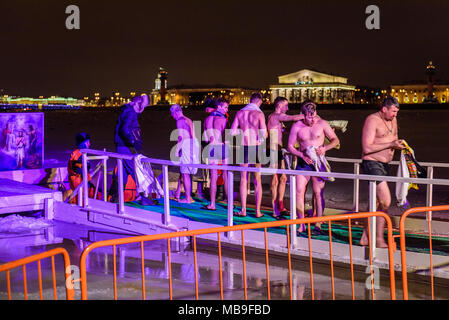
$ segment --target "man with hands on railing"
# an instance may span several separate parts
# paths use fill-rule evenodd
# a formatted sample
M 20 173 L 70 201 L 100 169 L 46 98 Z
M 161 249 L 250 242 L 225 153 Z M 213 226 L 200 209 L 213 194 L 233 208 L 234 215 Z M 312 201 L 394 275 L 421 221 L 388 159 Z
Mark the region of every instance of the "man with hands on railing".
M 362 131 L 362 161 L 361 168 L 363 174 L 385 176 L 389 176 L 389 164 L 393 158 L 395 150 L 400 150 L 406 148 L 402 139 L 398 139 L 398 127 L 396 118 L 399 110 L 399 104 L 396 98 L 392 97 L 387 97 L 383 102 L 380 110 L 367 116 Z M 376 181 L 376 194 L 377 210 L 387 213 L 391 202 L 391 196 L 387 181 Z M 376 247 L 387 247 L 384 237 L 384 233 L 385 219 L 378 217 L 376 219 Z M 360 245 L 368 245 L 367 227 L 365 227 L 360 241 Z

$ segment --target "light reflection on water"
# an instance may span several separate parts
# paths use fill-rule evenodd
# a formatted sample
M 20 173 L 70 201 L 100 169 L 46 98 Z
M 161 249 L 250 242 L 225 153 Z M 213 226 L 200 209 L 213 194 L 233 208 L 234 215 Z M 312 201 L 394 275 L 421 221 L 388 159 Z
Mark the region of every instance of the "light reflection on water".
M 17 234 L 13 237 L 0 233 L 0 262 L 5 262 L 61 246 L 68 250 L 72 265 L 78 266 L 82 250 L 93 241 L 123 237 L 128 235 L 113 233 L 103 230 L 93 230 L 85 227 L 55 221 L 53 226 L 40 230 L 40 234 Z M 144 269 L 146 289 L 146 299 L 169 299 L 169 263 L 167 251 L 167 242 L 159 240 L 144 243 Z M 141 252 L 140 244 L 117 246 L 116 257 L 117 290 L 119 299 L 142 299 L 142 272 L 140 256 Z M 171 241 L 171 266 L 173 293 L 173 299 L 195 299 L 195 268 L 193 251 L 189 243 L 179 243 Z M 89 255 L 87 261 L 88 280 L 88 299 L 113 299 L 113 262 L 112 247 L 95 249 Z M 197 258 L 199 299 L 220 299 L 220 272 L 217 245 L 199 243 Z M 222 247 L 222 267 L 223 299 L 243 300 L 245 285 L 243 274 L 242 253 L 238 250 Z M 246 276 L 247 298 L 265 300 L 268 296 L 268 287 L 265 261 L 265 257 L 246 250 Z M 287 258 L 272 255 L 269 259 L 270 299 L 290 299 L 290 281 Z M 292 260 L 292 297 L 296 300 L 307 300 L 312 298 L 311 281 L 308 261 Z M 313 269 L 314 299 L 322 300 L 332 299 L 332 286 L 330 265 L 314 262 Z M 335 282 L 335 299 L 352 299 L 352 291 L 349 266 L 341 267 L 334 266 Z M 371 293 L 366 288 L 365 283 L 368 275 L 361 270 L 355 270 L 355 299 L 371 299 Z M 27 266 L 28 299 L 39 299 L 37 275 L 37 263 Z M 42 261 L 44 299 L 53 299 L 51 264 L 49 259 Z M 22 268 L 11 271 L 13 299 L 24 299 Z M 430 290 L 429 284 L 409 283 L 409 299 L 429 299 Z M 63 267 L 62 257 L 55 258 L 58 293 L 58 299 L 65 299 Z M 375 299 L 390 299 L 389 280 L 382 276 L 380 280 L 380 289 L 375 290 Z M 7 299 L 5 275 L 0 274 L 0 299 Z M 436 299 L 449 299 L 449 294 L 447 290 L 435 288 Z M 396 284 L 397 299 L 402 297 L 400 280 L 398 273 Z M 76 290 L 76 299 L 80 299 L 80 290 Z

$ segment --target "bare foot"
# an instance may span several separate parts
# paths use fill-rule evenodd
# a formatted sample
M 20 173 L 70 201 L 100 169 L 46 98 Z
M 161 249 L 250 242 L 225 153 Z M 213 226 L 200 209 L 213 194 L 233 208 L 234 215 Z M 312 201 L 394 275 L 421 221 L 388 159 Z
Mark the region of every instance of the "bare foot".
M 376 247 L 379 248 L 388 248 L 388 244 L 384 241 L 377 241 L 376 243 Z
M 255 217 L 256 215 L 256 219 L 257 218 L 263 217 L 265 215 L 263 214 L 259 212 L 260 213 L 256 213 Z
M 185 203 L 189 204 L 193 202 L 195 202 L 191 200 L 193 199 L 183 198 L 185 199 L 181 199 L 177 201 L 180 203 Z
M 364 233 L 363 233 L 361 238 L 360 241 L 360 245 L 363 246 L 368 246 L 369 244 L 367 235 Z
M 233 214 L 234 216 L 241 217 L 246 217 L 246 212 L 243 212 L 243 210 L 239 210 L 241 211 L 235 212 Z

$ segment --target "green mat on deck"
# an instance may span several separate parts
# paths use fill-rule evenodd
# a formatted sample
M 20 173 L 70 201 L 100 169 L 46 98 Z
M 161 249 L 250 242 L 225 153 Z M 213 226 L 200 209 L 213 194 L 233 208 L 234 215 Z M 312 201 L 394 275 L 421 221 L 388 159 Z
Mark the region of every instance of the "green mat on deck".
M 228 221 L 227 218 L 227 206 L 217 202 L 215 211 L 201 209 L 201 207 L 210 203 L 196 198 L 194 203 L 188 204 L 179 203 L 170 199 L 170 214 L 174 216 L 180 217 L 194 221 L 226 226 Z M 423 253 L 429 253 L 429 241 L 428 237 L 424 235 L 406 234 L 406 239 L 407 251 Z M 255 218 L 255 210 L 247 207 L 247 216 L 243 217 L 233 216 L 234 225 L 264 222 L 277 221 L 271 215 L 271 211 L 261 210 L 264 216 L 259 218 Z M 349 226 L 332 223 L 331 226 L 332 233 L 331 234 L 333 242 L 349 244 Z M 440 255 L 449 255 L 449 238 L 432 236 L 432 244 L 433 254 Z M 159 205 L 153 206 L 143 206 L 136 202 L 129 202 L 125 205 L 141 209 L 164 214 L 164 210 L 163 199 L 159 199 Z M 312 230 L 311 235 L 313 239 L 329 241 L 329 231 L 328 224 L 323 223 L 321 227 L 321 234 L 315 234 L 313 233 L 314 225 L 311 226 Z M 355 227 L 351 227 L 353 245 L 358 245 L 363 231 L 362 227 Z M 268 228 L 269 232 L 281 234 L 286 234 L 286 227 Z M 308 238 L 308 231 L 304 231 L 300 236 L 304 238 Z M 400 248 L 399 238 L 396 238 L 397 248 Z M 234 210 L 239 210 L 240 206 L 234 206 Z M 289 220 L 289 215 L 285 217 Z

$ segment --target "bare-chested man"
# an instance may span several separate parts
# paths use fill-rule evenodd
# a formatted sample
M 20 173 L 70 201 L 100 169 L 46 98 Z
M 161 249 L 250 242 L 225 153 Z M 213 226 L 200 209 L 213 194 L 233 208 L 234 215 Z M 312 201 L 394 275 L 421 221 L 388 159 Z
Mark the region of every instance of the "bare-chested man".
M 178 132 L 178 141 L 175 152 L 176 156 L 180 157 L 181 164 L 199 164 L 199 150 L 200 152 L 199 144 L 194 135 L 193 123 L 191 119 L 183 115 L 182 109 L 177 103 L 170 108 L 171 115 L 176 121 Z M 190 174 L 196 174 L 198 168 L 189 167 L 181 165 L 180 169 L 181 175 L 180 179 L 178 181 L 178 188 L 174 194 L 179 203 L 189 203 L 193 202 L 191 195 L 191 181 Z M 185 198 L 180 200 L 181 187 L 181 180 L 183 184 L 185 192 Z
M 242 134 L 241 149 L 243 156 L 243 167 L 247 167 L 251 164 L 258 168 L 261 168 L 262 156 L 266 156 L 265 144 L 261 144 L 262 140 L 267 138 L 267 128 L 264 113 L 259 109 L 263 102 L 261 93 L 252 93 L 249 104 L 237 112 L 231 127 L 231 135 Z M 241 172 L 240 187 L 240 196 L 242 208 L 240 212 L 234 213 L 237 216 L 246 216 L 247 186 L 247 172 Z M 254 182 L 255 186 L 256 210 L 256 217 L 262 217 L 261 208 L 262 193 L 261 174 L 257 172 L 254 174 L 255 178 Z
M 222 136 L 227 124 L 227 114 L 229 102 L 226 99 L 220 98 L 216 100 L 216 109 L 205 119 L 204 126 L 204 138 L 205 142 L 209 143 L 206 150 L 207 152 L 208 163 L 213 165 L 224 164 L 224 165 L 228 164 L 230 154 L 228 144 L 226 144 Z M 202 207 L 201 209 L 214 211 L 215 209 L 218 174 L 218 170 L 214 169 L 209 170 L 211 174 L 210 189 L 210 204 Z M 227 194 L 227 176 L 225 172 L 223 173 L 224 189 Z
M 314 147 L 317 155 L 325 155 L 326 152 L 339 144 L 339 140 L 334 131 L 330 126 L 328 122 L 317 116 L 315 103 L 309 101 L 305 101 L 300 109 L 304 119 L 297 122 L 293 125 L 289 136 L 288 145 L 288 150 L 294 155 L 298 157 L 296 170 L 309 171 L 316 171 L 312 160 L 307 154 L 307 147 Z M 304 218 L 304 202 L 307 185 L 311 177 L 312 183 L 313 193 L 315 197 L 316 207 L 316 212 L 318 217 L 322 216 L 324 210 L 325 204 L 323 193 L 325 181 L 319 177 L 313 177 L 297 175 L 296 180 L 296 197 L 297 209 L 299 212 L 300 218 Z M 321 223 L 317 223 L 313 232 L 320 233 Z M 300 233 L 306 230 L 302 223 L 296 232 Z M 324 146 L 325 137 L 329 138 L 329 144 Z M 299 151 L 294 147 L 297 142 L 299 145 Z
M 283 148 L 283 134 L 285 130 L 285 126 L 282 122 L 293 121 L 298 121 L 304 118 L 303 114 L 293 115 L 287 115 L 288 107 L 288 100 L 284 97 L 277 97 L 274 102 L 275 111 L 268 116 L 268 120 L 267 127 L 269 131 L 270 147 L 270 155 L 272 166 L 270 167 L 285 169 L 285 161 L 284 161 L 281 149 Z M 272 199 L 273 217 L 280 220 L 282 216 L 288 214 L 288 212 L 285 208 L 283 202 L 287 178 L 285 174 L 281 174 L 279 179 L 278 174 L 273 174 L 271 182 L 271 191 Z
M 396 116 L 399 110 L 399 104 L 396 98 L 392 97 L 388 97 L 383 101 L 381 110 L 368 116 L 365 121 L 362 132 L 362 163 L 361 168 L 363 174 L 386 176 L 389 174 L 389 164 L 392 160 L 396 149 L 400 150 L 404 148 L 403 140 L 398 139 L 398 129 Z M 386 181 L 377 182 L 376 192 L 377 210 L 387 213 L 391 202 L 391 195 L 388 185 Z M 384 237 L 385 218 L 376 217 L 376 247 L 387 247 Z M 369 245 L 366 226 L 360 241 L 360 245 Z

